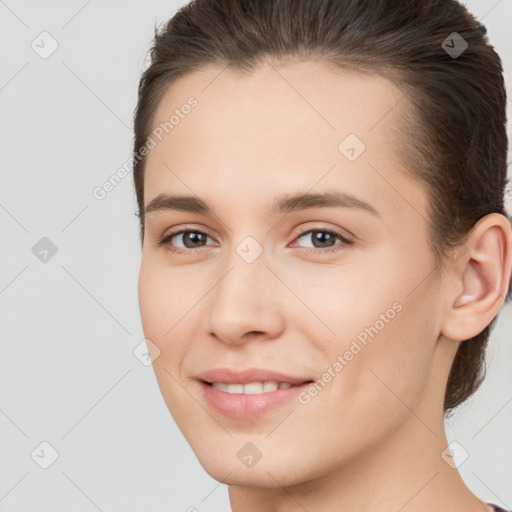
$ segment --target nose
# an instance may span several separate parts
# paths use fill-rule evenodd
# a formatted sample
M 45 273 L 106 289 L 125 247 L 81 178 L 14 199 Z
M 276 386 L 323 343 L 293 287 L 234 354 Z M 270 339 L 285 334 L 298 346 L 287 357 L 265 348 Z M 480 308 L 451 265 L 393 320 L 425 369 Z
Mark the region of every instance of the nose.
M 205 303 L 206 311 L 203 311 L 206 331 L 209 336 L 231 345 L 241 345 L 252 339 L 267 340 L 278 338 L 284 327 L 284 318 L 286 306 L 283 302 L 286 298 L 285 287 L 268 267 L 267 261 L 262 255 L 255 261 L 249 264 L 236 256 L 230 260 L 230 267 L 216 283 L 210 293 L 208 301 Z

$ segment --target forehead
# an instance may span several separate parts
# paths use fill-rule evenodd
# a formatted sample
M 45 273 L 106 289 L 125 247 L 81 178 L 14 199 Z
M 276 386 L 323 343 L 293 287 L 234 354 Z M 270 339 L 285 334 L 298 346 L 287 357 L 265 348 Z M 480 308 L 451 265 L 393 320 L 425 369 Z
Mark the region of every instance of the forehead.
M 163 191 L 192 193 L 213 198 L 223 196 L 221 190 L 238 191 L 241 196 L 287 192 L 292 188 L 337 187 L 371 198 L 385 210 L 398 206 L 397 196 L 414 197 L 420 209 L 424 200 L 422 187 L 412 182 L 398 156 L 393 131 L 397 127 L 399 110 L 405 106 L 404 93 L 388 80 L 376 74 L 362 74 L 336 69 L 313 61 L 284 65 L 262 65 L 246 75 L 227 68 L 210 66 L 186 75 L 171 85 L 159 105 L 152 128 L 165 127 L 146 159 L 145 203 Z M 352 160 L 354 153 L 345 153 L 351 146 L 355 148 L 357 158 Z M 191 97 L 195 103 L 194 108 L 188 108 Z M 395 204 L 383 205 L 391 199 Z M 168 122 L 174 114 L 172 126 Z

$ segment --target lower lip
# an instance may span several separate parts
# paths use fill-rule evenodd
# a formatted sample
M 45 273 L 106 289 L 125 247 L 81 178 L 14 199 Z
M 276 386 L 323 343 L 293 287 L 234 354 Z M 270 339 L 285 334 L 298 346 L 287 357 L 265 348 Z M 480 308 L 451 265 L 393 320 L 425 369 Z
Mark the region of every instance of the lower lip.
M 313 383 L 310 382 L 284 389 L 278 389 L 275 391 L 255 394 L 229 393 L 204 382 L 205 381 L 199 381 L 206 400 L 211 408 L 227 416 L 238 418 L 251 418 L 259 416 L 293 399 L 299 393 Z

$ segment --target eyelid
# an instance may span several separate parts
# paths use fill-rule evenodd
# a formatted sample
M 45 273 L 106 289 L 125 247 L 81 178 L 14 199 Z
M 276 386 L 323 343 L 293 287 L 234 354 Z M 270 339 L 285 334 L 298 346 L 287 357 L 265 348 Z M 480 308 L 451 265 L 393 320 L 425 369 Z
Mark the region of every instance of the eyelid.
M 295 230 L 292 235 L 294 239 L 312 231 L 322 231 L 333 232 L 347 240 L 354 240 L 355 238 L 350 232 L 345 229 L 338 227 L 325 226 L 317 223 L 310 223 L 314 225 L 304 228 L 304 226 Z
M 163 235 L 159 237 L 161 240 L 181 234 L 184 232 L 192 231 L 195 232 L 200 232 L 212 238 L 216 238 L 210 233 L 209 229 L 201 225 L 190 224 L 188 225 L 184 225 L 176 230 L 172 228 L 166 231 L 165 231 Z
M 341 251 L 348 245 L 352 245 L 354 242 L 352 234 L 346 235 L 347 231 L 337 227 L 328 227 L 315 224 L 311 227 L 307 228 L 298 228 L 293 233 L 293 242 L 307 234 L 317 231 L 330 233 L 341 240 L 342 243 L 332 246 L 324 248 L 315 248 L 301 247 L 305 253 L 314 253 L 319 254 L 331 252 Z M 186 225 L 174 231 L 173 230 L 161 236 L 157 243 L 158 246 L 166 246 L 170 240 L 176 236 L 189 232 L 198 232 L 212 239 L 215 239 L 203 225 L 199 228 L 195 225 Z M 209 246 L 202 246 L 197 248 L 166 248 L 171 252 L 181 254 L 192 253 L 205 250 Z
M 339 253 L 354 245 L 354 240 L 344 234 L 340 228 L 329 228 L 318 226 L 315 227 L 298 232 L 294 237 L 294 241 L 299 239 L 308 234 L 315 232 L 326 232 L 341 240 L 341 242 L 334 245 L 322 248 L 308 247 L 302 247 L 302 252 L 305 254 L 310 254 L 324 256 L 328 253 Z

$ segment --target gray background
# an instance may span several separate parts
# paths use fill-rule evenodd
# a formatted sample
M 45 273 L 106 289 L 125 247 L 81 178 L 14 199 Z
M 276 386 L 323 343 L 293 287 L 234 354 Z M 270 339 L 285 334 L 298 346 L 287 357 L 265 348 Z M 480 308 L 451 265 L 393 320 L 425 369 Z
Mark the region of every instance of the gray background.
M 186 511 L 193 506 L 200 512 L 229 511 L 228 490 L 205 473 L 173 421 L 161 397 L 151 366 L 145 366 L 132 353 L 143 339 L 137 300 L 137 279 L 140 254 L 131 175 L 127 177 L 101 201 L 93 198 L 92 189 L 103 184 L 130 156 L 132 138 L 131 127 L 138 81 L 153 34 L 154 22 L 168 19 L 184 1 L 20 1 L 0 1 L 0 223 L 1 250 L 0 297 L 0 511 Z M 505 305 L 490 341 L 488 376 L 480 391 L 447 424 L 450 440 L 456 440 L 470 453 L 459 472 L 477 496 L 512 509 L 512 372 L 512 306 Z M 509 97 L 512 80 L 512 1 L 471 0 L 465 4 L 488 28 L 490 38 L 504 61 Z M 50 50 L 51 40 L 39 35 L 46 30 L 58 44 L 57 50 L 45 60 L 31 47 L 32 42 Z M 51 449 L 39 444 L 46 441 L 58 452 L 58 458 L 45 470 L 39 465 L 51 462 Z M 46 236 L 58 250 L 53 256 L 47 241 L 39 241 Z

